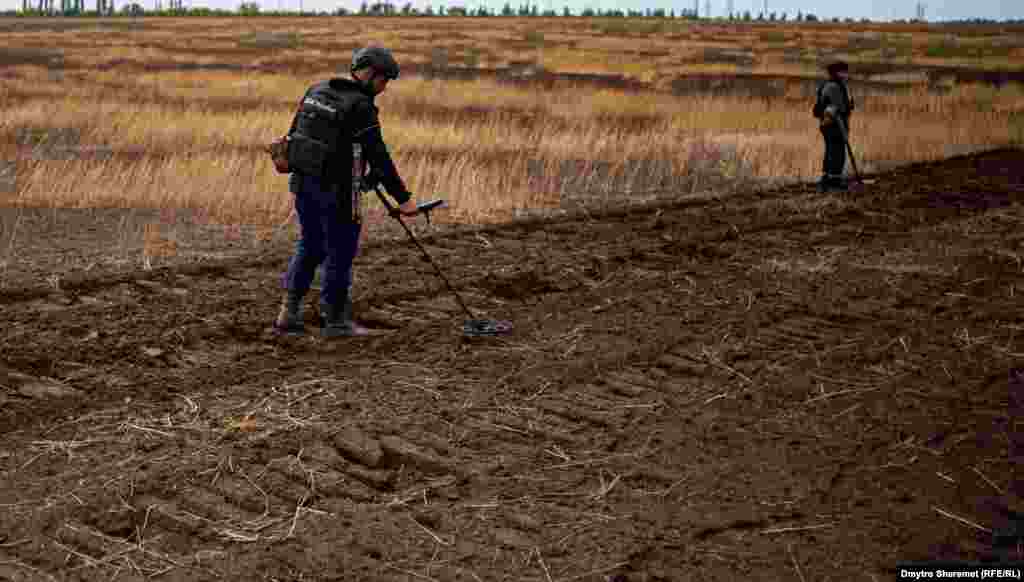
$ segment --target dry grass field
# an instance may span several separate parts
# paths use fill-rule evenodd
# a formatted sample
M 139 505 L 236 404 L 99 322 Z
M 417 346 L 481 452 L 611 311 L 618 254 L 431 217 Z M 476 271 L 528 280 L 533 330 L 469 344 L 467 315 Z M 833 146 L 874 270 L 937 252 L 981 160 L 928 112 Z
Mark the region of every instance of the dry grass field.
M 4 195 L 4 201 L 43 206 L 184 208 L 222 223 L 277 224 L 289 214 L 285 178 L 274 173 L 259 146 L 287 128 L 297 98 L 308 84 L 344 70 L 353 48 L 374 41 L 393 48 L 407 73 L 379 99 L 388 142 L 412 190 L 422 196 L 443 195 L 452 203 L 447 220 L 477 222 L 506 218 L 517 208 L 553 207 L 570 197 L 601 198 L 693 191 L 738 184 L 813 179 L 820 171 L 821 145 L 809 107 L 821 63 L 838 56 L 854 62 L 852 87 L 860 108 L 850 127 L 863 172 L 1020 142 L 1024 128 L 1024 90 L 1018 81 L 995 87 L 979 72 L 1011 71 L 1024 57 L 1024 30 L 1017 28 L 935 28 L 889 25 L 745 25 L 651 20 L 384 18 L 149 19 L 10 19 L 0 22 L 3 67 L 0 159 L 18 159 L 16 188 Z M 39 136 L 56 131 L 73 135 L 70 154 L 48 156 Z

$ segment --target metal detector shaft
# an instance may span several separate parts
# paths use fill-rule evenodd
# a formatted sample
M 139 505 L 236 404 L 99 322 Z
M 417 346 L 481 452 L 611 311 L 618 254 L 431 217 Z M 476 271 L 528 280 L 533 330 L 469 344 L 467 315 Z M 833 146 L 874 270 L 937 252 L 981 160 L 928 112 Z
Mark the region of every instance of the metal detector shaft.
M 844 139 L 845 146 L 849 155 L 852 166 L 854 170 L 855 176 L 858 182 L 865 183 L 859 172 L 853 150 L 848 137 L 848 132 L 844 122 L 839 116 L 836 116 L 836 121 Z
M 463 301 L 461 297 L 451 284 L 423 246 L 419 242 L 408 227 L 401 218 L 401 214 L 387 199 L 381 191 L 378 185 L 374 185 L 374 189 L 378 197 L 393 217 L 400 223 L 410 238 L 416 245 L 431 264 L 435 270 L 455 297 L 460 306 L 471 320 L 475 320 L 476 318 Z M 436 201 L 422 205 L 418 212 L 427 212 L 440 204 Z

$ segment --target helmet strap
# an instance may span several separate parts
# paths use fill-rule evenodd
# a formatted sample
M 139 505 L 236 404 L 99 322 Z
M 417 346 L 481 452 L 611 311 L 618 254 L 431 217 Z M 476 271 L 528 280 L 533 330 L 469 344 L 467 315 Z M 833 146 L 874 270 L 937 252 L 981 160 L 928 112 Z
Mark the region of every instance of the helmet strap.
M 379 72 L 377 71 L 376 67 L 370 66 L 370 73 L 368 77 L 362 82 L 363 86 L 369 89 L 373 89 L 373 81 L 379 76 Z

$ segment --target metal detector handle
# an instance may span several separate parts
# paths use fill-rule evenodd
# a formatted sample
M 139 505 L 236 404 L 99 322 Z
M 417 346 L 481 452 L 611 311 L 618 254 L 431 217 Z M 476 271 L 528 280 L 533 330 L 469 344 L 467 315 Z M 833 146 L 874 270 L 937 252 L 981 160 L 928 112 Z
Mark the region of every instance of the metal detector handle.
M 398 218 L 402 214 L 400 210 L 392 204 L 382 192 L 381 193 L 379 182 L 371 179 L 368 184 L 367 190 L 371 188 L 374 190 L 381 202 L 387 210 L 389 215 L 394 218 Z
M 404 213 L 398 208 L 393 205 L 381 191 L 378 183 L 374 183 L 373 188 L 380 200 L 387 209 L 389 215 L 394 218 L 398 218 L 401 216 L 414 216 L 421 213 L 425 215 L 429 225 L 430 222 L 430 211 L 445 205 L 445 200 L 441 199 L 434 200 L 418 204 L 415 213 Z
M 439 199 L 418 204 L 415 211 L 411 213 L 404 213 L 399 209 L 392 206 L 387 207 L 389 214 L 394 218 L 398 218 L 401 216 L 415 216 L 419 214 L 424 214 L 428 224 L 430 224 L 430 211 L 445 204 L 444 200 Z

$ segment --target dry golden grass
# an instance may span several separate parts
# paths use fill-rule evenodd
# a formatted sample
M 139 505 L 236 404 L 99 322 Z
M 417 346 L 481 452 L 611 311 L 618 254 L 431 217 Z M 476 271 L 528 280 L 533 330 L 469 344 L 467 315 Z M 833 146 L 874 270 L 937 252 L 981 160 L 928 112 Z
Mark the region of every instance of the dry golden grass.
M 286 177 L 276 174 L 260 147 L 288 127 L 296 100 L 307 85 L 340 70 L 351 48 L 374 40 L 392 46 L 403 63 L 428 64 L 433 46 L 448 46 L 452 65 L 472 48 L 482 67 L 532 60 L 556 72 L 619 73 L 664 89 L 676 74 L 737 73 L 736 64 L 701 62 L 708 47 L 756 48 L 757 63 L 745 72 L 814 77 L 815 63 L 782 61 L 781 50 L 801 45 L 842 47 L 848 39 L 826 26 L 787 28 L 768 36 L 758 28 L 674 23 L 641 42 L 584 20 L 541 21 L 538 34 L 526 35 L 526 23 L 517 20 L 367 19 L 162 19 L 140 21 L 141 30 L 103 33 L 12 33 L 6 43 L 23 46 L 65 45 L 65 79 L 35 64 L 12 66 L 0 84 L 3 105 L 1 157 L 14 156 L 18 128 L 76 128 L 85 144 L 109 146 L 116 154 L 112 158 L 20 163 L 16 203 L 82 207 L 111 206 L 179 207 L 201 210 L 219 221 L 275 225 L 288 216 L 291 204 Z M 541 89 L 505 85 L 492 80 L 444 81 L 406 75 L 378 99 L 388 143 L 410 188 L 422 197 L 443 196 L 449 200 L 448 220 L 485 221 L 508 215 L 513 209 L 556 205 L 567 192 L 623 197 L 656 190 L 682 192 L 730 181 L 814 179 L 819 173 L 822 148 L 806 91 L 794 85 L 777 97 L 763 98 L 742 87 L 725 96 L 673 94 L 654 90 L 638 93 L 592 87 Z M 921 84 L 891 94 L 872 90 L 855 95 L 861 105 L 851 128 L 862 171 L 1013 143 L 1020 131 L 1010 122 L 1024 111 L 1024 94 L 1016 84 L 998 91 L 983 85 L 965 85 L 939 96 Z M 139 66 L 185 63 L 276 64 L 280 73 L 198 70 L 139 71 Z M 254 32 L 274 30 L 292 35 L 296 48 L 252 48 Z M 96 68 L 119 58 L 135 64 L 104 71 Z M 181 35 L 190 35 L 190 49 L 179 50 Z M 316 53 L 325 62 L 309 66 Z

